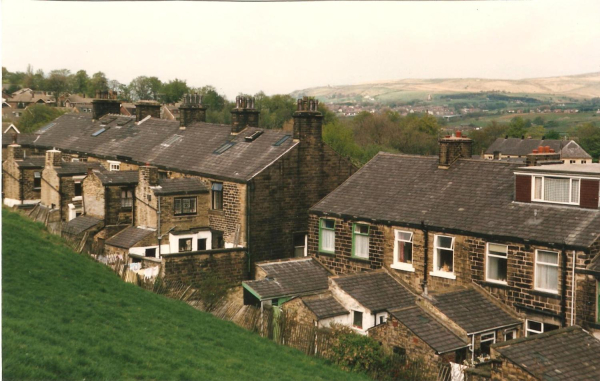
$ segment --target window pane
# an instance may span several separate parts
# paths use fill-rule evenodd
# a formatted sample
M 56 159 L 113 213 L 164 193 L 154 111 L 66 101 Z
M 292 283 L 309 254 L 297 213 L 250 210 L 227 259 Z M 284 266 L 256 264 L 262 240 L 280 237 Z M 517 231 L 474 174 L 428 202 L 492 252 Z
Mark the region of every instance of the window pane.
M 368 258 L 369 256 L 369 237 L 367 236 L 359 235 L 355 235 L 355 251 L 354 249 L 355 256 L 362 258 Z
M 407 241 L 411 241 L 412 239 L 412 233 L 408 232 L 397 231 L 397 238 L 400 240 Z
M 369 230 L 367 225 L 357 225 L 359 224 L 355 225 L 355 233 L 362 234 L 368 234 Z
M 490 243 L 488 246 L 489 253 L 495 255 L 507 256 L 508 247 L 506 245 L 502 245 Z
M 534 200 L 535 199 L 541 199 L 542 197 L 542 178 L 540 177 L 535 177 Z
M 334 229 L 335 227 L 335 222 L 336 221 L 332 220 L 324 219 L 326 220 L 321 220 L 322 222 L 322 227 L 329 229 Z
M 530 330 L 542 332 L 542 323 L 536 321 L 528 320 L 528 324 L 527 329 Z
M 580 184 L 579 180 L 572 180 L 572 202 L 577 203 L 579 203 L 579 184 Z
M 559 265 L 558 264 L 558 253 L 549 251 L 538 250 L 537 253 L 537 261 L 540 262 Z
M 558 289 L 558 267 L 554 266 L 546 265 L 538 263 L 536 266 L 537 275 L 536 273 L 536 288 L 548 290 L 557 291 Z
M 353 325 L 358 328 L 362 328 L 363 313 L 358 311 L 354 311 L 353 318 Z
M 175 214 L 177 214 L 181 213 L 181 199 L 175 199 L 174 202 L 174 208 Z
M 453 272 L 453 251 L 451 250 L 438 249 L 438 271 L 449 272 Z
M 450 249 L 452 248 L 452 237 L 442 236 L 437 236 L 437 246 L 441 248 L 445 248 Z
M 544 180 L 544 200 L 556 202 L 569 203 L 569 193 L 570 181 L 569 179 L 557 178 L 546 177 Z
M 493 280 L 499 281 L 506 282 L 507 278 L 507 259 L 490 256 L 488 256 L 488 269 L 487 278 Z
M 333 252 L 335 247 L 335 232 L 332 230 L 322 230 L 321 235 L 321 249 L 327 251 Z
M 398 248 L 398 261 L 402 263 L 405 263 L 412 264 L 412 243 L 410 242 L 399 241 L 397 242 Z

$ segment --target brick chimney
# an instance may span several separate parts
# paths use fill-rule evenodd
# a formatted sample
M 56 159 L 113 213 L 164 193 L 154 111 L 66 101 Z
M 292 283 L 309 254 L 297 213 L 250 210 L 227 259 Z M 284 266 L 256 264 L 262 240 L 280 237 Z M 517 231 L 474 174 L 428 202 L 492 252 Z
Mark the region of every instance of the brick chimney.
M 60 167 L 62 162 L 62 155 L 61 151 L 54 149 L 46 151 L 45 166 L 48 167 Z
M 160 118 L 160 112 L 161 106 L 159 102 L 153 101 L 141 101 L 136 103 L 135 102 L 136 110 L 136 121 L 139 122 L 145 118 L 149 115 L 153 118 Z
M 196 122 L 206 122 L 206 108 L 202 104 L 202 96 L 198 94 L 187 94 L 183 96 L 183 100 L 179 108 L 180 114 L 180 127 L 186 127 Z
M 15 143 L 8 145 L 8 157 L 13 159 L 14 160 L 23 160 L 24 158 L 24 152 L 21 146 Z
M 323 115 L 318 110 L 318 100 L 310 99 L 307 96 L 302 99 L 297 99 L 297 109 L 293 116 L 294 121 L 293 132 L 293 138 L 299 140 L 303 143 L 322 143 L 322 131 Z
M 150 186 L 157 186 L 159 183 L 159 177 L 158 168 L 154 166 L 147 165 L 145 166 L 139 166 L 139 184 L 147 184 Z
M 96 98 L 92 102 L 92 119 L 97 120 L 107 114 L 120 114 L 120 109 L 121 105 L 120 101 L 116 100 L 116 93 L 105 91 L 96 91 Z
M 449 136 L 439 139 L 439 160 L 438 167 L 444 169 L 448 168 L 460 158 L 471 158 L 472 154 L 472 145 L 473 141 L 467 137 L 463 137 L 461 131 L 457 131 L 454 136 Z
M 259 111 L 255 109 L 255 98 L 236 96 L 236 107 L 231 110 L 232 124 L 231 134 L 236 134 L 248 127 L 258 127 L 259 121 Z
M 532 153 L 528 154 L 526 157 L 526 166 L 537 166 L 551 164 L 561 164 L 562 162 L 560 155 L 561 154 L 556 152 L 548 146 L 539 146 L 538 149 L 534 149 Z

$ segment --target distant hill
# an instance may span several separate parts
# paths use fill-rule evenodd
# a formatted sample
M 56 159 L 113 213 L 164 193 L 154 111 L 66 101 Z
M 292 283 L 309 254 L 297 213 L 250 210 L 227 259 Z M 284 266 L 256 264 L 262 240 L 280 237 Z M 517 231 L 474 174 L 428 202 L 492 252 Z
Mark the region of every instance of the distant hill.
M 518 95 L 541 95 L 559 97 L 582 98 L 600 97 L 600 72 L 578 75 L 515 80 L 467 78 L 449 79 L 408 79 L 372 82 L 354 85 L 317 87 L 294 91 L 291 96 L 300 96 L 304 95 L 313 96 L 323 100 L 345 100 L 360 97 L 369 97 L 381 101 L 397 101 L 423 98 L 430 94 L 472 93 L 497 91 L 511 93 Z

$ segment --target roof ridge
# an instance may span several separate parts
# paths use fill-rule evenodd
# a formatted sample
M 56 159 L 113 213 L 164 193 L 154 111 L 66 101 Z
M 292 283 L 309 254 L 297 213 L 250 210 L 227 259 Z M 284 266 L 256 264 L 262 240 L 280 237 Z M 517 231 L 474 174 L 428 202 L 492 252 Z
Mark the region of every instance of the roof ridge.
M 525 342 L 529 342 L 542 339 L 556 335 L 578 330 L 588 333 L 578 325 L 572 325 L 572 326 L 560 328 L 549 332 L 545 332 L 540 334 L 536 334 L 531 336 L 523 337 L 516 339 L 498 343 L 491 345 L 495 348 L 500 348 L 511 345 L 518 344 Z

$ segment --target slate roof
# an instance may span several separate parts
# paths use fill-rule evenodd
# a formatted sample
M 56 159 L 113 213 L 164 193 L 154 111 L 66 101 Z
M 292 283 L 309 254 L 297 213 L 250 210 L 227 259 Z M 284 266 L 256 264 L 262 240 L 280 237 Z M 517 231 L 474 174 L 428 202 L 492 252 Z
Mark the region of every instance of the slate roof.
M 564 159 L 575 158 L 579 158 L 592 159 L 591 155 L 590 155 L 574 141 L 570 141 L 561 149 L 561 158 Z
M 23 168 L 44 168 L 45 164 L 45 157 L 43 156 L 28 156 L 30 157 L 26 157 L 22 160 L 18 160 L 14 162 L 20 167 Z
M 600 273 L 600 255 L 597 255 L 591 262 L 588 266 L 587 269 L 590 270 Z
M 163 179 L 159 180 L 159 187 L 152 187 L 153 192 L 157 195 L 173 195 L 194 194 L 207 193 L 208 189 L 201 179 L 195 178 L 177 178 L 173 179 Z
M 141 164 L 149 163 L 166 169 L 182 171 L 198 175 L 240 182 L 247 182 L 297 144 L 291 137 L 280 144 L 276 145 L 282 138 L 291 134 L 280 130 L 272 130 L 249 127 L 238 135 L 231 135 L 231 126 L 203 123 L 195 123 L 181 131 L 178 121 L 151 118 L 138 125 L 134 123 L 135 117 L 111 115 L 100 118 L 108 122 L 102 126 L 100 121 L 92 121 L 91 115 L 73 114 L 65 114 L 53 121 L 54 125 L 42 133 L 35 144 L 41 148 L 53 148 L 88 154 L 109 159 L 135 162 Z M 252 142 L 247 142 L 244 138 L 259 130 L 263 131 L 262 135 Z M 220 154 L 214 152 L 227 143 L 234 143 L 231 147 Z M 105 127 L 105 131 L 94 137 L 92 134 Z M 178 136 L 182 137 L 167 145 L 167 143 Z M 128 121 L 126 125 L 120 125 Z
M 476 233 L 510 240 L 517 238 L 546 244 L 550 243 L 560 245 L 564 242 L 568 247 L 587 248 L 600 236 L 600 210 L 577 208 L 537 203 L 514 203 L 514 173 L 521 165 L 488 160 L 460 159 L 448 169 L 438 169 L 438 157 L 430 157 L 380 153 L 331 193 L 310 209 L 314 213 L 405 226 L 419 227 L 423 221 L 430 228 L 466 234 Z
M 104 222 L 99 219 L 84 215 L 81 215 L 69 221 L 62 226 L 62 231 L 74 235 L 78 235 Z
M 88 168 L 96 169 L 100 169 L 101 167 L 100 163 L 96 162 L 61 162 L 61 167 L 55 167 L 55 170 L 58 176 L 70 176 L 83 175 L 87 174 Z
M 389 309 L 406 307 L 414 303 L 415 297 L 410 291 L 395 280 L 387 273 L 383 271 L 370 271 L 331 279 L 343 290 L 363 306 L 373 312 L 378 312 Z
M 38 136 L 37 134 L 23 133 L 19 133 L 21 134 L 17 134 L 17 144 L 24 146 L 28 146 L 32 145 L 35 140 Z M 11 144 L 12 144 L 13 140 L 14 133 L 2 133 L 2 147 L 6 147 Z
M 463 290 L 455 291 L 442 294 L 435 294 L 433 305 L 441 312 L 463 329 L 469 334 L 477 333 L 497 328 L 514 325 L 522 324 L 522 322 L 509 314 L 490 300 L 485 296 L 476 290 L 470 288 Z
M 326 291 L 328 288 L 328 278 L 330 274 L 325 268 L 313 259 L 303 259 L 301 260 L 293 260 L 281 262 L 275 262 L 260 264 L 257 265 L 266 272 L 266 278 L 258 280 L 248 281 L 243 282 L 244 286 L 251 289 L 260 296 L 261 300 L 293 296 L 301 296 Z
M 103 185 L 133 185 L 138 183 L 139 179 L 139 175 L 138 171 L 103 171 L 95 170 L 94 172 Z
M 134 226 L 130 226 L 108 239 L 104 244 L 108 245 L 128 249 L 134 246 L 139 242 L 150 235 L 157 233 L 152 230 L 139 228 Z
M 303 303 L 315 314 L 318 320 L 324 319 L 337 316 L 344 315 L 349 313 L 333 296 L 329 295 L 322 298 L 302 298 Z
M 390 309 L 388 312 L 439 354 L 445 353 L 466 347 L 469 345 L 467 340 L 458 336 L 440 323 L 432 316 L 420 307 L 415 305 L 407 308 L 399 309 Z
M 573 326 L 562 329 L 496 344 L 491 346 L 504 357 L 531 374 L 541 380 L 553 380 L 557 381 L 566 380 L 591 381 L 600 380 L 600 341 L 579 327 Z
M 485 153 L 490 155 L 499 150 L 504 155 L 515 155 L 524 156 L 530 153 L 532 153 L 533 149 L 537 149 L 540 146 L 548 146 L 556 152 L 560 152 L 567 142 L 563 140 L 522 139 L 516 138 L 498 138 L 493 142 L 485 152 Z

